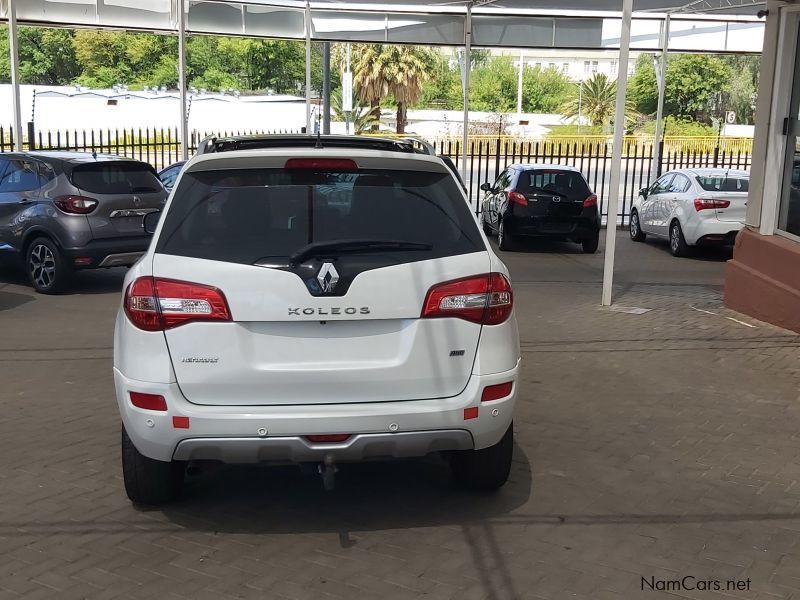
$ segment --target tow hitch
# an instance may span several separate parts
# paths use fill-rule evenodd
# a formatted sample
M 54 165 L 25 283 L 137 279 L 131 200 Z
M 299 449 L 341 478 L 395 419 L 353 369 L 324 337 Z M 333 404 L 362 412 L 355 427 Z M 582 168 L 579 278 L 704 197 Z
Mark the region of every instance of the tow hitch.
M 335 486 L 335 473 L 339 470 L 335 465 L 334 457 L 332 455 L 328 454 L 325 458 L 323 463 L 318 465 L 318 471 L 322 478 L 324 489 L 327 491 L 332 491 Z

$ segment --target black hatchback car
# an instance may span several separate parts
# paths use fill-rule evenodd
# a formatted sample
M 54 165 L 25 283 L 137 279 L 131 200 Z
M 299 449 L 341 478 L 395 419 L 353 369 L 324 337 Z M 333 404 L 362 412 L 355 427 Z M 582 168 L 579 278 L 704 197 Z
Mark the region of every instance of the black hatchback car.
M 480 188 L 486 193 L 482 201 L 481 220 L 486 235 L 497 234 L 499 249 L 512 250 L 515 241 L 527 237 L 541 237 L 571 240 L 582 245 L 584 253 L 595 253 L 599 244 L 600 217 L 597 196 L 593 193 L 583 176 L 578 170 L 567 166 L 535 164 L 515 164 L 501 172 L 494 184 L 484 183 Z

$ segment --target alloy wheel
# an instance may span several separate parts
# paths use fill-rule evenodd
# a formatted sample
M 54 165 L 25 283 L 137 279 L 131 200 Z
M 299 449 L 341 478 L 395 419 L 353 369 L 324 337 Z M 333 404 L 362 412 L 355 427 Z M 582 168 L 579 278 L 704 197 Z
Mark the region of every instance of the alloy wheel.
M 56 263 L 55 258 L 50 248 L 42 244 L 38 244 L 31 250 L 29 262 L 29 269 L 33 280 L 37 286 L 44 288 L 50 287 L 54 282 L 56 275 Z
M 671 228 L 670 233 L 670 245 L 673 252 L 677 252 L 679 247 L 680 231 L 678 223 L 674 223 Z
M 639 225 L 638 214 L 634 212 L 635 213 L 631 216 L 630 225 L 630 232 L 632 237 L 638 236 L 639 232 Z

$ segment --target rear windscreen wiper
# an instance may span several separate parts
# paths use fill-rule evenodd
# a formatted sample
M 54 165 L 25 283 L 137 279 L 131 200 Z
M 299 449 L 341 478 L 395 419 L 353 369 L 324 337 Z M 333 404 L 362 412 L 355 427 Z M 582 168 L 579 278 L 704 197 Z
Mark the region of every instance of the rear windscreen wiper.
M 296 265 L 311 257 L 331 253 L 339 254 L 350 253 L 373 252 L 396 250 L 427 251 L 433 249 L 431 244 L 411 242 L 399 240 L 343 239 L 335 241 L 311 243 L 299 249 L 288 257 L 290 265 Z

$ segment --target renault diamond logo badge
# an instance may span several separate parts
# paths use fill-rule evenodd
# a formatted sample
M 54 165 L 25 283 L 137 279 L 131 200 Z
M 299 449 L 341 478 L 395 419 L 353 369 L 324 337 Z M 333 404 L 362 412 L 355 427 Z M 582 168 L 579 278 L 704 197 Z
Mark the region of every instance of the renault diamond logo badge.
M 317 279 L 323 292 L 332 292 L 334 289 L 339 279 L 339 274 L 332 263 L 324 263 L 321 268 L 317 276 Z

